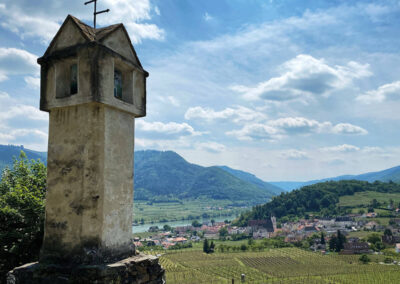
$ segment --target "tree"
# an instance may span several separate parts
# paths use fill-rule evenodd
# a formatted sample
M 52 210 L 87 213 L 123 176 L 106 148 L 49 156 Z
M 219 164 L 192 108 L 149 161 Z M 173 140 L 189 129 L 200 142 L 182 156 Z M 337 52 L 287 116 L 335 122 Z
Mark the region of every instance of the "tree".
M 325 237 L 323 232 L 321 230 L 321 243 L 323 246 L 326 242 L 325 241 Z
M 370 234 L 367 239 L 367 241 L 375 245 L 377 242 L 381 241 L 381 238 L 379 234 L 375 233 L 371 234 Z
M 394 207 L 394 201 L 391 197 L 389 200 L 390 209 L 393 209 Z
M 167 232 L 172 230 L 172 227 L 169 225 L 167 224 L 163 226 L 163 230 Z
M 225 239 L 228 234 L 228 229 L 226 227 L 222 227 L 219 231 L 219 235 L 220 239 Z
M 368 264 L 366 263 L 370 262 L 370 258 L 365 254 L 362 254 L 359 259 L 359 261 L 360 261 L 364 264 Z
M 213 219 L 211 219 L 212 226 L 214 226 L 215 222 L 215 220 Z
M 253 238 L 249 238 L 248 241 L 248 245 L 251 246 L 255 243 L 254 239 Z
M 211 242 L 208 253 L 213 253 L 215 250 L 215 245 L 213 241 L 211 241 Z
M 200 224 L 198 220 L 194 220 L 192 223 L 192 226 L 195 227 L 201 227 L 201 222 Z
M 203 245 L 203 252 L 208 253 L 209 251 L 209 244 L 207 239 L 205 239 Z
M 377 199 L 374 198 L 372 201 L 371 206 L 372 204 L 372 208 L 377 208 L 381 205 L 380 204 L 377 200 Z
M 380 251 L 384 249 L 385 249 L 385 245 L 380 241 L 376 242 L 375 245 L 376 251 Z
M 336 235 L 332 236 L 329 242 L 329 249 L 332 251 L 340 252 L 344 247 L 344 243 L 346 242 L 346 237 L 338 230 Z
M 338 230 L 337 233 L 337 242 L 336 251 L 339 252 L 344 248 L 344 244 L 346 241 L 346 237 L 342 234 L 340 230 Z
M 384 232 L 384 235 L 387 236 L 392 236 L 392 231 L 388 228 L 386 228 Z
M 22 150 L 19 159 L 15 159 L 11 169 L 6 168 L 3 172 L 0 184 L 0 274 L 3 279 L 6 272 L 17 266 L 37 260 L 42 242 L 43 237 L 44 219 L 44 204 L 46 188 L 46 168 L 44 164 L 39 161 L 29 161 Z

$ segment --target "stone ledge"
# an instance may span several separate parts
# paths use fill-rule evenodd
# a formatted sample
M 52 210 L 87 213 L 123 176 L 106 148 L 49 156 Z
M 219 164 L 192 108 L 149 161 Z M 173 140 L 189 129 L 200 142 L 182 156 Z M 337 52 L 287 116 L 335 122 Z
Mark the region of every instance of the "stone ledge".
M 108 283 L 121 284 L 129 283 L 140 284 L 144 283 L 153 284 L 158 284 L 165 283 L 164 276 L 164 270 L 158 261 L 158 257 L 141 254 L 113 263 L 100 265 L 63 266 L 52 264 L 31 263 L 15 268 L 7 274 L 7 284 L 14 284 L 27 283 L 38 284 L 77 283 L 91 283 L 104 284 Z

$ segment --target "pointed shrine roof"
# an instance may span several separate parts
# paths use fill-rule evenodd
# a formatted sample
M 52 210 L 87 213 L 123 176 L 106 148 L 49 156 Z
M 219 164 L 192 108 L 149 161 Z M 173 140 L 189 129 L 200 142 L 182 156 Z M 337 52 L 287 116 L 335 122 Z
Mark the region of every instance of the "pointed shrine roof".
M 102 41 L 119 29 L 121 29 L 125 35 L 129 43 L 131 49 L 134 55 L 139 66 L 138 67 L 148 74 L 143 68 L 133 46 L 127 31 L 122 23 L 112 25 L 105 27 L 95 29 L 92 27 L 86 24 L 77 18 L 71 15 L 68 15 L 47 49 L 44 55 L 40 58 L 38 60 L 39 63 L 52 55 L 54 46 L 57 41 L 57 39 L 62 32 L 64 27 L 70 21 L 72 21 L 78 29 L 87 43 L 96 43 L 101 45 Z

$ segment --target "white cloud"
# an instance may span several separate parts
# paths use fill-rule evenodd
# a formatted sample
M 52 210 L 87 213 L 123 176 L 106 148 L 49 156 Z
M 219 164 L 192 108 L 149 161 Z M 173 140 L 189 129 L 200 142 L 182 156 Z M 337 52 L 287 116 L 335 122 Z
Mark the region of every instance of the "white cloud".
M 214 19 L 214 17 L 213 17 L 207 12 L 206 12 L 203 17 L 203 18 L 206 22 L 210 21 Z
M 202 143 L 199 143 L 195 145 L 196 150 L 203 150 L 214 153 L 218 153 L 222 152 L 226 150 L 226 147 L 222 144 L 215 142 L 206 142 Z
M 272 141 L 280 139 L 286 136 L 294 135 L 298 134 L 307 135 L 314 133 L 342 134 L 357 135 L 363 135 L 368 133 L 366 130 L 358 126 L 347 123 L 341 123 L 334 125 L 330 122 L 321 122 L 301 117 L 286 117 L 268 121 L 264 123 L 253 123 L 247 124 L 241 129 L 227 132 L 226 134 L 234 136 L 240 140 L 270 140 Z
M 7 93 L 0 92 L 0 123 L 5 124 L 10 120 L 14 118 L 23 117 L 27 119 L 38 121 L 48 121 L 48 114 L 39 110 L 38 108 L 29 105 L 21 104 L 12 99 Z
M 168 103 L 176 107 L 179 107 L 180 106 L 180 102 L 176 97 L 170 96 L 160 96 L 156 97 L 162 102 L 164 103 Z
M 177 139 L 171 140 L 173 139 L 156 139 L 140 138 L 136 137 L 139 135 L 136 135 L 135 140 L 135 147 L 146 149 L 170 150 L 175 150 L 175 151 L 179 149 L 191 148 L 194 144 L 187 138 L 189 137 L 180 137 Z
M 380 147 L 372 146 L 374 147 L 368 146 L 366 147 L 365 147 L 361 150 L 365 153 L 370 154 L 379 153 L 377 154 L 381 153 L 384 153 L 384 150 Z
M 48 114 L 41 111 L 36 107 L 19 103 L 19 102 L 4 92 L 0 92 L 0 144 L 15 144 L 29 146 L 33 149 L 38 150 L 45 150 L 47 146 L 47 128 Z M 20 120 L 23 120 L 23 127 L 21 127 Z M 31 124 L 30 129 L 25 125 Z
M 295 149 L 289 149 L 289 150 L 282 151 L 280 156 L 285 159 L 292 160 L 304 160 L 309 159 L 309 158 L 306 152 L 297 150 Z
M 396 81 L 391 83 L 380 86 L 378 89 L 369 91 L 357 97 L 356 100 L 357 100 L 364 103 L 369 104 L 382 102 L 386 100 L 399 100 L 400 98 L 400 81 Z
M 137 131 L 143 134 L 146 133 L 152 137 L 152 138 L 156 138 L 173 139 L 177 137 L 184 136 L 190 136 L 201 135 L 201 133 L 194 130 L 193 127 L 186 123 L 182 123 L 170 122 L 166 123 L 160 122 L 147 122 L 143 120 L 138 120 L 136 124 Z
M 43 44 L 48 43 L 55 35 L 57 31 L 60 26 L 56 21 L 51 19 L 50 15 L 49 13 L 49 17 L 41 16 L 26 12 L 18 6 L 19 3 L 14 3 L 18 5 L 9 6 L 3 5 L 3 7 L 0 6 L 0 17 L 2 21 L 0 25 L 4 28 L 7 29 L 16 34 L 22 39 L 29 37 L 38 37 Z M 39 4 L 37 8 L 41 9 L 40 5 Z
M 155 6 L 154 9 L 154 13 L 155 11 L 156 15 L 160 16 L 161 14 L 160 10 L 159 10 L 158 6 Z
M 301 134 L 301 133 L 305 134 L 313 132 L 320 132 L 327 128 L 331 127 L 331 122 L 320 122 L 302 117 L 288 117 L 286 118 L 280 118 L 276 120 L 270 121 L 268 123 L 269 125 L 281 130 L 289 134 L 297 134 L 295 133 Z
M 382 16 L 384 16 L 388 14 L 392 11 L 392 8 L 388 6 L 381 5 L 373 3 L 370 3 L 363 7 L 363 9 L 367 15 L 371 18 L 371 20 L 375 22 L 381 20 L 382 18 Z
M 141 39 L 146 39 L 163 40 L 165 36 L 165 32 L 154 24 L 138 23 L 133 22 L 129 23 L 124 24 L 127 28 L 131 39 L 133 43 L 139 43 L 143 40 Z
M 39 66 L 36 61 L 37 60 L 37 56 L 25 50 L 14 48 L 4 48 L 0 47 L 0 81 L 6 80 L 9 76 L 16 75 L 38 75 L 39 71 Z
M 275 128 L 267 125 L 258 123 L 253 123 L 255 124 L 246 124 L 243 128 L 239 130 L 235 130 L 226 132 L 227 135 L 233 136 L 240 140 L 252 140 L 273 141 L 278 139 L 282 137 L 281 136 L 278 129 Z
M 38 77 L 26 76 L 28 77 L 24 77 L 24 79 L 28 86 L 29 87 L 33 89 L 39 89 L 40 87 L 40 78 Z
M 243 94 L 244 98 L 251 100 L 260 99 L 283 101 L 297 99 L 307 100 L 316 95 L 321 95 L 325 96 L 329 95 L 332 91 L 344 88 L 350 85 L 354 79 L 365 77 L 372 75 L 367 64 L 363 65 L 359 63 L 351 61 L 345 66 L 331 66 L 326 63 L 324 59 L 317 59 L 309 55 L 301 54 L 286 62 L 280 67 L 281 71 L 281 75 L 260 83 L 254 87 L 249 87 L 238 85 L 232 86 L 231 89 L 235 91 Z
M 93 9 L 91 5 L 84 7 L 82 2 L 54 0 L 53 1 L 39 0 L 35 1 L 25 0 L 3 0 L 7 3 L 0 6 L 0 17 L 2 20 L 1 26 L 16 34 L 23 39 L 26 38 L 38 38 L 42 44 L 47 45 L 55 35 L 60 26 L 60 23 L 65 19 L 65 15 L 69 13 L 74 15 L 83 20 L 92 23 L 92 17 L 89 11 Z M 100 2 L 97 10 L 109 8 L 110 12 L 105 15 L 99 16 L 97 21 L 99 25 L 109 25 L 121 22 L 125 24 L 134 43 L 138 43 L 144 38 L 160 40 L 164 39 L 164 31 L 156 25 L 146 22 L 151 20 L 151 12 L 153 8 L 149 0 L 138 0 L 133 2 L 129 0 L 105 0 Z M 154 10 L 157 13 L 158 8 Z
M 368 134 L 368 131 L 361 127 L 347 123 L 339 123 L 332 128 L 332 132 L 336 134 L 347 134 L 354 135 L 352 134 L 359 135 L 363 135 Z
M 320 151 L 325 152 L 340 152 L 342 153 L 347 152 L 355 152 L 360 150 L 360 148 L 356 146 L 347 144 L 341 144 L 343 145 L 339 145 L 330 147 L 326 147 L 320 148 Z
M 266 119 L 266 115 L 262 113 L 246 107 L 242 106 L 237 106 L 230 108 L 226 108 L 220 111 L 216 111 L 211 108 L 205 108 L 198 106 L 192 107 L 187 110 L 185 114 L 185 119 L 189 120 L 190 119 L 203 119 L 208 121 L 212 121 L 218 119 L 232 119 L 233 122 L 238 123 L 248 121 L 256 121 Z

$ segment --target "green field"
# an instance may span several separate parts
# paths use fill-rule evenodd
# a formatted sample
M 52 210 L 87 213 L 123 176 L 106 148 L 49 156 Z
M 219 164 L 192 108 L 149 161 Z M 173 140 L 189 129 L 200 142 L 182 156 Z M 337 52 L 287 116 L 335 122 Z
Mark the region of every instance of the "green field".
M 144 201 L 136 200 L 134 202 L 133 220 L 139 224 L 143 219 L 144 223 L 158 222 L 177 221 L 191 219 L 200 219 L 205 213 L 210 218 L 214 218 L 234 215 L 235 216 L 246 210 L 251 208 L 233 207 L 229 207 L 233 202 L 226 200 L 218 200 L 216 201 L 208 199 L 204 200 L 198 199 L 195 200 L 183 200 L 180 202 L 164 202 L 160 203 Z
M 323 255 L 296 248 L 282 248 L 280 249 L 272 249 L 261 252 L 238 252 L 206 254 L 197 249 L 174 251 L 168 251 L 160 257 L 160 262 L 166 270 L 166 283 L 232 283 L 233 278 L 235 283 L 240 283 L 241 274 L 246 274 L 246 283 L 355 283 L 399 283 L 400 275 L 400 265 L 385 265 L 377 263 L 385 258 L 381 255 L 371 255 L 372 262 L 368 264 L 361 264 L 358 260 L 359 256 L 344 256 L 335 254 Z
M 392 198 L 395 204 L 399 204 L 400 200 L 400 193 L 384 193 L 371 191 L 367 191 L 365 192 L 357 192 L 353 195 L 351 195 L 341 196 L 339 200 L 338 206 L 355 207 L 366 207 L 371 203 L 373 199 L 377 199 L 376 200 L 381 203 L 387 202 L 385 203 L 389 203 L 390 198 L 391 200 Z

